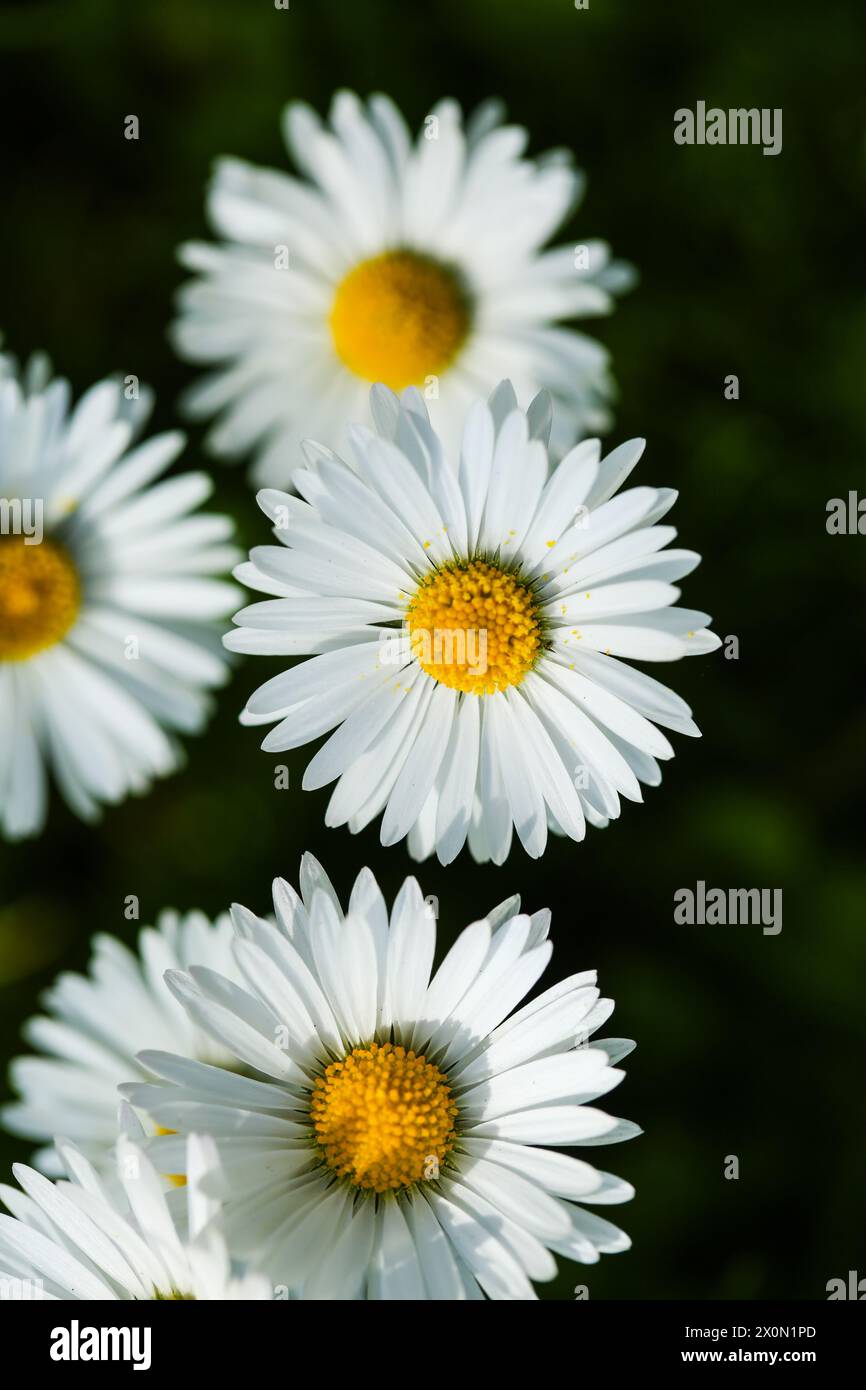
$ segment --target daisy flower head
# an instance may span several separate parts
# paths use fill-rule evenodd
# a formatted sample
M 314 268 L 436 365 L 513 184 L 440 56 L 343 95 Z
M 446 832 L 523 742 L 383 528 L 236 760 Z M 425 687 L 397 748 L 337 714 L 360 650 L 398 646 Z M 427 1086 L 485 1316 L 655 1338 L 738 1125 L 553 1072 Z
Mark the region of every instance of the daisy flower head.
M 351 464 L 317 445 L 306 446 L 308 465 L 293 476 L 300 497 L 265 489 L 258 497 L 280 544 L 255 549 L 236 577 L 271 597 L 240 611 L 225 644 L 233 651 L 310 658 L 269 680 L 253 694 L 241 719 L 250 724 L 275 723 L 262 745 L 267 752 L 295 748 L 333 730 L 306 768 L 302 785 L 311 790 L 336 781 L 325 823 L 359 831 L 381 813 L 381 842 L 389 846 L 407 836 L 411 856 L 452 862 L 466 841 L 475 860 L 503 863 L 515 831 L 531 857 L 543 854 L 549 829 L 582 840 L 586 825 L 604 826 L 620 812 L 620 797 L 641 801 L 640 785 L 660 782 L 659 762 L 674 754 L 659 726 L 692 736 L 698 733 L 686 702 L 621 658 L 661 662 L 717 648 L 706 614 L 677 606 L 675 581 L 698 565 L 696 552 L 666 548 L 677 533 L 660 522 L 677 498 L 671 489 L 642 486 L 619 490 L 643 452 L 644 440 L 630 440 L 603 458 L 597 439 L 577 444 L 551 472 L 548 463 L 549 399 L 540 394 L 524 414 L 507 382 L 467 414 L 458 465 L 434 432 L 419 393 L 411 388 L 399 398 L 381 386 L 371 392 L 375 429 L 353 428 Z
M 219 244 L 193 243 L 182 247 L 181 260 L 196 276 L 182 289 L 174 337 L 180 355 L 213 369 L 186 397 L 191 415 L 219 418 L 208 439 L 215 452 L 229 456 L 255 452 L 258 482 L 286 486 L 301 433 L 341 447 L 345 425 L 363 415 L 370 384 L 423 387 L 437 431 L 456 445 L 466 408 L 508 373 L 528 399 L 544 386 L 557 398 L 557 448 L 567 447 L 579 433 L 606 427 L 611 389 L 605 349 L 559 321 L 606 314 L 632 279 L 631 267 L 611 259 L 609 245 L 599 240 L 542 249 L 579 200 L 584 181 L 563 150 L 528 160 L 526 130 L 503 123 L 499 103 L 487 103 L 466 123 L 456 102 L 445 99 L 428 115 L 415 141 L 392 100 L 379 94 L 365 102 L 343 90 L 334 97 L 327 124 L 302 102 L 287 106 L 282 132 L 301 177 L 225 158 L 217 163 L 206 206 Z
M 34 1160 L 43 1171 L 56 1175 L 62 1170 L 52 1142 L 57 1132 L 74 1142 L 101 1173 L 112 1171 L 117 1134 L 118 1084 L 147 1075 L 135 1058 L 146 1047 L 163 1048 L 219 1066 L 235 1066 L 235 1058 L 194 1024 L 166 987 L 164 973 L 195 965 L 234 977 L 231 922 L 226 914 L 212 923 L 202 914 L 164 911 L 154 927 L 146 926 L 139 933 L 137 954 L 112 936 L 96 935 L 88 974 L 62 973 L 43 997 L 45 1012 L 25 1024 L 25 1038 L 39 1052 L 12 1061 L 9 1081 L 20 1098 L 4 1107 L 0 1118 L 7 1130 L 43 1143 Z
M 118 1141 L 118 1187 L 110 1188 L 74 1144 L 56 1141 L 68 1180 L 56 1182 L 21 1164 L 13 1169 L 21 1190 L 0 1184 L 0 1199 L 12 1215 L 0 1214 L 0 1285 L 9 1299 L 93 1301 L 239 1301 L 272 1299 L 273 1287 L 263 1275 L 236 1267 L 230 1259 L 222 1228 L 221 1200 L 214 1195 L 220 1180 L 215 1144 L 207 1138 L 191 1135 L 185 1147 L 184 1168 L 189 1178 L 182 1192 L 169 1192 L 141 1145 L 123 1133 Z
M 250 1073 L 242 1077 L 165 1053 L 147 1052 L 140 1059 L 163 1083 L 122 1086 L 121 1091 L 165 1131 L 201 1130 L 214 1136 L 227 1184 L 226 1229 L 229 1246 L 304 1299 L 534 1299 L 533 1283 L 555 1277 L 555 1253 L 586 1264 L 630 1246 L 624 1232 L 584 1207 L 624 1202 L 634 1194 L 629 1184 L 557 1149 L 629 1139 L 640 1131 L 594 1105 L 624 1078 L 615 1064 L 633 1048 L 627 1040 L 588 1041 L 613 1011 L 612 1001 L 600 999 L 594 970 L 571 976 L 519 1007 L 551 959 L 548 910 L 525 915 L 514 897 L 462 932 L 435 971 L 436 911 L 413 878 L 405 882 L 389 912 L 374 876 L 365 868 L 355 882 L 346 914 L 321 866 L 307 854 L 301 864 L 300 896 L 284 880 L 274 883 L 275 923 L 235 908 L 235 955 L 244 986 L 196 969 L 170 975 L 170 986 L 197 1023 L 234 1052 Z M 161 1172 L 183 1161 L 182 1133 L 155 1138 L 149 1151 Z
M 205 473 L 191 473 L 157 481 L 180 452 L 184 437 L 174 431 L 135 443 L 151 404 L 134 379 L 97 383 L 72 408 L 68 382 L 51 378 L 45 359 L 37 358 L 20 378 L 10 357 L 0 357 L 0 830 L 13 840 L 38 833 L 46 819 L 48 767 L 73 811 L 90 821 L 105 803 L 115 804 L 177 768 L 181 754 L 171 732 L 200 730 L 209 710 L 209 691 L 226 680 L 226 660 L 214 642 L 215 622 L 232 610 L 238 591 L 220 577 L 236 559 L 229 518 L 195 511 L 212 487 Z

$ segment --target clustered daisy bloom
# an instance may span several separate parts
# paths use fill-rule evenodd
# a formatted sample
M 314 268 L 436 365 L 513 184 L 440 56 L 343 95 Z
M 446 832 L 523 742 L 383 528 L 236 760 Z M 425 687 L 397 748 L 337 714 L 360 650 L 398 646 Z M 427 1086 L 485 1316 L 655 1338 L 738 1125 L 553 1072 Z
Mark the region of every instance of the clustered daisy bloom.
M 44 1172 L 59 1174 L 60 1163 L 51 1141 L 57 1133 L 74 1142 L 102 1173 L 114 1169 L 119 1083 L 147 1075 L 135 1057 L 146 1047 L 164 1048 L 215 1065 L 234 1065 L 234 1057 L 194 1024 L 165 985 L 165 971 L 185 969 L 194 964 L 235 977 L 232 949 L 233 932 L 228 914 L 211 923 L 202 913 L 162 912 L 154 927 L 144 927 L 139 934 L 137 955 L 117 939 L 104 934 L 95 936 L 88 976 L 66 971 L 43 997 L 46 1014 L 29 1019 L 23 1035 L 42 1054 L 15 1058 L 10 1067 L 10 1082 L 20 1098 L 2 1109 L 2 1122 L 9 1131 L 44 1143 L 34 1160 Z
M 337 92 L 326 124 L 302 103 L 287 106 L 283 130 L 298 176 L 221 159 L 207 197 L 216 244 L 190 243 L 174 341 L 182 355 L 211 369 L 186 397 L 192 415 L 216 419 L 208 439 L 216 454 L 252 454 L 277 543 L 255 548 L 235 576 L 265 599 L 241 610 L 220 647 L 217 626 L 237 605 L 230 520 L 197 511 L 212 487 L 202 472 L 163 477 L 184 445 L 177 431 L 140 441 L 151 400 L 134 379 L 98 382 L 77 403 L 40 357 L 23 372 L 0 354 L 0 831 L 13 840 L 37 833 L 46 820 L 49 772 L 73 810 L 87 820 L 179 766 L 179 735 L 202 728 L 232 651 L 294 661 L 252 694 L 241 722 L 269 727 L 262 748 L 279 753 L 324 738 L 304 772 L 305 790 L 334 784 L 325 822 L 358 832 L 381 816 L 381 843 L 407 842 L 412 857 L 504 862 L 516 837 L 537 859 L 551 831 L 578 841 L 656 783 L 673 749 L 664 731 L 698 735 L 686 702 L 630 663 L 671 661 L 717 648 L 707 614 L 679 606 L 679 583 L 700 561 L 663 521 L 677 497 L 671 489 L 625 485 L 645 446 L 633 439 L 607 454 L 585 433 L 607 428 L 612 387 L 602 346 L 563 323 L 608 312 L 633 275 L 600 240 L 544 249 L 579 200 L 583 181 L 564 152 L 526 158 L 527 134 L 488 102 L 467 121 L 450 99 L 434 107 L 415 141 L 391 100 Z M 277 879 L 272 920 L 236 906 L 229 917 L 164 912 L 132 948 L 98 935 L 87 975 L 62 973 L 25 1031 L 36 1054 L 15 1059 L 4 1125 L 43 1146 L 0 1192 L 0 1290 L 4 1297 L 87 1300 L 526 1300 L 557 1274 L 557 1256 L 587 1264 L 629 1248 L 629 1236 L 595 1211 L 630 1200 L 632 1185 L 568 1151 L 628 1140 L 641 1132 L 597 1105 L 621 1080 L 630 1040 L 593 1037 L 614 1011 L 590 969 L 534 993 L 551 956 L 549 911 L 523 912 L 515 896 L 464 929 L 436 965 L 438 905 L 408 878 L 390 909 L 370 869 L 360 872 L 345 910 L 321 865 L 304 855 L 298 890 Z
M 220 416 L 209 441 L 221 455 L 257 451 L 257 480 L 286 486 L 301 437 L 342 445 L 345 425 L 362 416 L 370 384 L 424 387 L 435 426 L 450 445 L 457 445 L 463 417 L 472 400 L 508 374 L 528 399 L 544 386 L 557 400 L 557 449 L 567 447 L 581 431 L 605 428 L 610 387 L 606 353 L 598 343 L 559 321 L 608 313 L 633 276 L 629 267 L 611 260 L 609 246 L 598 239 L 542 250 L 579 200 L 584 181 L 562 150 L 533 161 L 525 157 L 527 131 L 503 122 L 498 103 L 486 103 L 465 125 L 458 103 L 444 99 L 428 116 L 416 142 L 390 98 L 376 94 L 365 103 L 343 90 L 335 95 L 327 125 L 304 103 L 291 103 L 284 112 L 283 135 L 302 177 L 225 158 L 218 162 L 206 205 L 220 244 L 194 243 L 182 247 L 182 261 L 197 276 L 182 289 L 174 342 L 182 356 L 214 369 L 187 396 L 188 409 L 198 417 Z
M 205 1138 L 191 1135 L 185 1148 L 184 1167 L 186 1181 L 182 1195 L 182 1212 L 169 1199 L 165 1184 L 140 1145 L 124 1134 L 118 1141 L 118 1189 L 109 1188 L 73 1144 L 57 1141 L 68 1181 L 55 1183 L 22 1164 L 13 1169 L 22 1191 L 0 1184 L 0 1197 L 12 1215 L 0 1215 L 0 1280 L 6 1298 L 25 1300 L 127 1301 L 200 1300 L 224 1301 L 272 1299 L 275 1293 L 264 1275 L 235 1269 L 223 1236 L 220 1201 L 214 1195 L 219 1177 L 215 1145 Z
M 555 1253 L 587 1264 L 630 1246 L 624 1232 L 584 1207 L 624 1202 L 634 1194 L 629 1184 L 555 1148 L 615 1142 L 640 1131 L 594 1106 L 624 1078 L 616 1064 L 634 1045 L 626 1040 L 587 1041 L 613 1010 L 612 1001 L 600 999 L 594 970 L 567 978 L 518 1008 L 550 962 L 549 911 L 523 914 L 515 897 L 462 931 L 435 971 L 436 921 L 415 880 L 407 879 L 389 912 L 372 872 L 363 869 L 354 885 L 346 914 L 322 868 L 308 855 L 301 866 L 301 897 L 283 880 L 274 885 L 275 924 L 235 908 L 235 958 L 246 987 L 207 969 L 170 973 L 168 983 L 195 1023 L 234 1053 L 241 1074 L 152 1050 L 139 1059 L 162 1081 L 124 1085 L 121 1092 L 168 1134 L 151 1141 L 149 1152 L 159 1172 L 177 1171 L 184 1160 L 184 1133 L 200 1131 L 213 1135 L 227 1183 L 225 1226 L 230 1248 L 305 1299 L 532 1299 L 535 1283 L 556 1274 Z
M 208 692 L 226 679 L 226 663 L 214 640 L 214 623 L 233 609 L 238 591 L 221 577 L 237 557 L 229 518 L 195 511 L 212 489 L 208 475 L 193 472 L 157 482 L 182 448 L 184 437 L 175 431 L 135 443 L 151 405 L 147 391 L 129 400 L 124 384 L 108 379 L 91 388 L 72 409 L 68 382 L 50 379 L 45 361 L 37 359 L 20 379 L 10 358 L 0 357 L 0 829 L 13 840 L 39 832 L 46 816 L 48 767 L 72 809 L 85 819 L 94 819 L 103 803 L 116 803 L 177 768 L 181 751 L 170 733 L 199 731 L 209 710 Z
M 640 784 L 656 785 L 673 748 L 659 727 L 697 736 L 689 706 L 662 684 L 621 660 L 668 661 L 712 651 L 719 645 L 707 614 L 679 607 L 676 581 L 700 563 L 695 551 L 667 548 L 677 532 L 661 522 L 677 498 L 674 490 L 644 486 L 620 490 L 643 452 L 644 440 L 631 440 L 603 458 L 597 439 L 578 444 L 551 471 L 548 461 L 550 399 L 539 395 L 524 414 L 510 383 L 503 381 L 487 403 L 476 402 L 467 415 L 458 461 L 438 439 L 417 390 L 371 392 L 374 429 L 353 429 L 351 463 L 318 445 L 306 446 L 307 465 L 292 476 L 300 497 L 266 489 L 258 497 L 280 544 L 257 548 L 235 574 L 249 586 L 273 597 L 240 611 L 225 644 L 234 652 L 311 657 L 267 681 L 248 700 L 244 722 L 275 724 L 262 745 L 267 752 L 290 750 L 334 730 L 307 766 L 302 784 L 309 790 L 336 781 L 325 822 L 359 831 L 381 813 L 381 842 L 390 846 L 405 837 L 416 860 L 435 853 L 447 865 L 467 842 L 475 860 L 503 863 L 514 832 L 532 857 L 543 854 L 549 829 L 581 840 L 587 824 L 605 826 L 620 813 L 620 797 L 641 801 Z

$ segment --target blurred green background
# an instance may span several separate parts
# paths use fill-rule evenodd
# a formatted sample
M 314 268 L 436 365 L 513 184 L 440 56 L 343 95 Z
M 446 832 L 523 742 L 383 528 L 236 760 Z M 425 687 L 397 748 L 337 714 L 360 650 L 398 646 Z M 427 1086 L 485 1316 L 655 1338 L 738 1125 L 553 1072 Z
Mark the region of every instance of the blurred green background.
M 655 670 L 693 704 L 704 741 L 681 740 L 662 787 L 579 846 L 556 841 L 539 864 L 514 851 L 505 868 L 421 866 L 423 891 L 439 895 L 444 939 L 516 888 L 530 907 L 554 907 L 553 977 L 593 965 L 619 1006 L 610 1030 L 640 1043 L 608 1108 L 645 1126 L 641 1140 L 590 1155 L 636 1184 L 637 1199 L 620 1213 L 635 1249 L 589 1270 L 568 1266 L 544 1295 L 568 1299 L 578 1281 L 596 1298 L 825 1298 L 826 1280 L 866 1266 L 863 1182 L 866 940 L 862 805 L 866 758 L 862 657 L 866 538 L 826 534 L 826 501 L 866 484 L 863 30 L 860 0 L 801 3 L 594 0 L 581 12 L 568 0 L 433 0 L 292 0 L 289 12 L 266 0 L 66 0 L 0 4 L 4 166 L 0 325 L 18 355 L 44 346 L 78 391 L 110 371 L 134 372 L 158 388 L 155 428 L 174 424 L 176 396 L 194 373 L 174 359 L 166 343 L 179 240 L 204 234 L 202 194 L 212 157 L 226 153 L 281 167 L 278 115 L 286 99 L 302 96 L 323 109 L 334 87 L 389 91 L 415 126 L 443 93 L 468 105 L 496 93 L 531 131 L 532 151 L 568 145 L 589 175 L 588 197 L 562 239 L 601 234 L 641 269 L 642 282 L 611 319 L 587 326 L 610 346 L 622 395 L 612 439 L 649 436 L 637 481 L 681 488 L 674 524 L 705 561 L 685 585 L 685 602 L 713 613 L 717 632 L 739 637 L 739 660 L 714 657 Z M 248 692 L 273 670 L 252 659 L 238 668 L 206 736 L 190 744 L 186 770 L 88 830 L 54 801 L 47 833 L 35 843 L 0 851 L 0 1058 L 15 1054 L 19 1027 L 58 968 L 84 966 L 93 930 L 133 935 L 122 911 L 126 894 L 140 894 L 144 922 L 166 905 L 217 912 L 234 899 L 266 912 L 273 875 L 294 877 L 302 848 L 314 850 L 344 893 L 361 865 L 370 863 L 390 897 L 411 867 L 403 847 L 381 850 L 374 827 L 357 839 L 321 825 L 328 792 L 300 793 L 305 754 L 289 755 L 294 790 L 274 790 L 273 760 L 235 720 Z M 701 99 L 710 105 L 784 108 L 784 152 L 772 159 L 754 147 L 676 147 L 672 113 Z M 701 879 L 710 885 L 784 889 L 784 931 L 772 938 L 755 927 L 676 926 L 672 893 Z M 242 469 L 218 466 L 216 504 L 236 516 L 244 545 L 266 538 Z M 1 1172 L 27 1145 L 0 1135 Z M 200 432 L 193 431 L 183 464 L 201 465 Z M 140 116 L 139 143 L 122 138 L 126 114 Z M 739 376 L 740 401 L 724 400 L 724 377 Z M 729 1154 L 740 1156 L 740 1180 L 723 1178 Z

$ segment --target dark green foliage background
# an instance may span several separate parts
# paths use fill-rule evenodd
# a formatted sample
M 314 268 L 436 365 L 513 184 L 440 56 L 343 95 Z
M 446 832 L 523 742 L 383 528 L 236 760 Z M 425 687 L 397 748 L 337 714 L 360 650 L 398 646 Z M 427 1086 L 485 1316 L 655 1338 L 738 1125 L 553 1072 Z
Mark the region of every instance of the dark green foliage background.
M 157 426 L 173 425 L 176 395 L 192 375 L 166 346 L 179 240 L 203 234 L 202 190 L 212 157 L 226 152 L 280 167 L 279 110 L 293 96 L 324 106 L 335 87 L 390 91 L 415 126 L 444 92 L 466 104 L 496 93 L 531 131 L 533 152 L 568 145 L 589 174 L 588 196 L 566 237 L 602 234 L 641 269 L 642 284 L 597 331 L 612 350 L 622 398 L 613 439 L 649 436 L 638 480 L 683 490 L 673 520 L 705 562 L 685 584 L 685 603 L 711 611 L 719 634 L 739 637 L 740 660 L 715 657 L 656 671 L 692 702 L 705 739 L 679 742 L 662 787 L 580 846 L 556 841 L 539 864 L 516 851 L 504 868 L 422 866 L 422 889 L 440 896 L 444 939 L 513 890 L 554 909 L 554 976 L 594 964 L 618 1004 L 613 1030 L 640 1041 L 610 1108 L 644 1124 L 643 1139 L 596 1155 L 636 1184 L 638 1197 L 622 1214 L 635 1250 L 585 1272 L 569 1267 L 545 1294 L 567 1299 L 578 1280 L 597 1298 L 824 1298 L 827 1279 L 866 1265 L 864 1238 L 864 1013 L 866 873 L 861 848 L 866 736 L 861 658 L 866 538 L 827 536 L 826 500 L 866 486 L 863 19 L 858 0 L 805 3 L 595 0 L 581 13 L 567 0 L 354 0 L 292 0 L 289 13 L 264 0 L 66 0 L 0 4 L 3 194 L 0 323 L 17 354 L 44 346 L 78 391 L 111 371 L 134 372 L 158 388 Z M 411 866 L 402 847 L 382 851 L 373 828 L 359 838 L 322 828 L 327 793 L 300 793 L 305 754 L 291 755 L 292 791 L 274 790 L 273 763 L 235 714 L 271 666 L 254 659 L 239 667 L 206 736 L 190 743 L 186 770 L 89 830 L 54 802 L 47 832 L 36 844 L 0 849 L 0 1054 L 14 1055 L 19 1027 L 58 968 L 84 966 L 89 935 L 99 928 L 132 939 L 123 897 L 138 893 L 145 922 L 166 905 L 217 912 L 234 899 L 266 912 L 273 875 L 294 876 L 304 846 L 321 856 L 342 892 L 366 862 L 391 896 Z M 784 152 L 770 159 L 753 147 L 680 148 L 673 143 L 673 110 L 703 98 L 710 105 L 784 108 Z M 784 888 L 784 931 L 774 938 L 753 927 L 675 926 L 672 893 L 701 879 L 718 886 Z M 218 467 L 216 504 L 236 515 L 245 546 L 267 535 L 240 469 Z M 3 1176 L 27 1145 L 0 1137 Z M 201 465 L 200 432 L 193 430 L 184 465 Z M 122 138 L 126 114 L 140 116 L 139 143 Z M 726 374 L 740 376 L 740 401 L 723 399 Z M 723 1179 L 728 1154 L 740 1156 L 740 1181 Z

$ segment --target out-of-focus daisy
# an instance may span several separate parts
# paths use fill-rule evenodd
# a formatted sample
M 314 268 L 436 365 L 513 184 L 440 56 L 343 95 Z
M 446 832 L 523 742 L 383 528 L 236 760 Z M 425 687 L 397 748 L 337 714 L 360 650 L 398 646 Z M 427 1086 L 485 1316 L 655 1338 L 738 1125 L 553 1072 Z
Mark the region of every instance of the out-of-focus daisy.
M 71 808 L 85 819 L 95 818 L 102 803 L 116 803 L 178 767 L 180 750 L 167 731 L 197 732 L 209 710 L 208 691 L 226 679 L 225 661 L 213 642 L 214 623 L 233 608 L 238 590 L 220 578 L 236 557 L 229 518 L 195 512 L 212 487 L 205 473 L 189 473 L 156 483 L 183 446 L 183 435 L 168 432 L 131 447 L 150 409 L 150 397 L 133 383 L 106 380 L 93 387 L 71 409 L 68 382 L 50 379 L 46 362 L 38 358 L 20 381 L 10 358 L 0 357 L 0 830 L 13 839 L 38 833 L 46 817 L 48 767 Z
M 229 1246 L 308 1299 L 533 1299 L 533 1281 L 551 1280 L 557 1268 L 551 1251 L 587 1264 L 630 1246 L 625 1233 L 576 1203 L 609 1205 L 631 1198 L 632 1186 L 552 1147 L 617 1142 L 640 1131 L 593 1106 L 623 1078 L 614 1064 L 634 1046 L 625 1040 L 586 1041 L 613 1011 L 612 1002 L 600 999 L 594 971 L 573 975 L 513 1012 L 550 961 L 549 911 L 525 915 L 514 897 L 463 931 L 434 974 L 435 914 L 413 878 L 405 881 L 390 914 L 371 871 L 363 869 L 354 886 L 346 916 L 322 868 L 308 855 L 301 866 L 301 899 L 283 880 L 275 883 L 276 926 L 235 908 L 236 960 L 248 988 L 196 968 L 168 976 L 171 988 L 195 1021 L 257 1074 L 246 1078 L 164 1053 L 146 1052 L 140 1060 L 168 1084 L 123 1086 L 121 1091 L 164 1129 L 212 1133 L 227 1180 L 226 1229 Z M 151 1152 L 160 1171 L 184 1161 L 180 1134 L 151 1140 Z
M 206 1138 L 191 1136 L 185 1146 L 184 1167 L 189 1177 L 184 1192 L 170 1195 L 141 1146 L 123 1134 L 118 1142 L 119 1192 L 109 1188 L 80 1152 L 68 1142 L 56 1141 L 69 1181 L 55 1183 L 22 1164 L 13 1169 L 22 1190 L 0 1185 L 0 1197 L 12 1215 L 0 1215 L 0 1273 L 5 1297 L 13 1299 L 50 1299 L 83 1301 L 264 1300 L 275 1296 L 271 1283 L 262 1275 L 233 1269 L 222 1230 L 220 1199 L 214 1195 L 220 1177 L 215 1145 Z
M 424 387 L 435 425 L 446 440 L 456 445 L 467 405 L 508 374 L 528 399 L 544 386 L 554 394 L 558 405 L 556 446 L 567 447 L 580 431 L 605 428 L 611 387 L 604 348 L 558 321 L 608 313 L 633 274 L 600 240 L 541 250 L 579 200 L 584 180 L 563 150 L 534 161 L 524 158 L 527 131 L 503 124 L 498 103 L 485 104 L 464 127 L 460 106 L 448 99 L 434 107 L 415 143 L 399 111 L 386 96 L 375 95 L 365 104 L 345 90 L 335 95 L 328 126 L 307 106 L 293 102 L 284 111 L 283 133 L 302 178 L 228 159 L 219 160 L 208 196 L 209 219 L 222 244 L 191 243 L 182 248 L 181 259 L 198 276 L 182 289 L 174 339 L 187 359 L 217 367 L 186 398 L 194 416 L 220 415 L 209 441 L 216 452 L 233 456 L 256 449 L 258 481 L 286 486 L 301 436 L 340 446 L 345 424 L 362 417 L 370 384 Z
M 63 973 L 42 999 L 47 1013 L 30 1019 L 24 1029 L 27 1040 L 43 1054 L 16 1058 L 10 1068 L 10 1080 L 21 1099 L 4 1107 L 1 1118 L 7 1130 L 48 1144 L 34 1159 L 43 1170 L 56 1175 L 61 1168 L 51 1142 L 57 1133 L 76 1143 L 101 1172 L 112 1170 L 117 1132 L 118 1084 L 145 1075 L 135 1056 L 146 1047 L 164 1048 L 220 1066 L 236 1066 L 234 1056 L 195 1025 L 164 985 L 164 973 L 194 964 L 235 977 L 231 947 L 233 931 L 227 914 L 211 924 L 202 913 L 179 914 L 166 911 L 159 916 L 156 926 L 142 928 L 137 955 L 110 935 L 97 935 L 88 975 Z
M 246 705 L 245 723 L 277 723 L 262 743 L 266 752 L 294 748 L 335 729 L 305 770 L 304 788 L 318 788 L 338 779 L 325 820 L 358 831 L 382 812 L 381 840 L 388 846 L 408 835 L 412 857 L 452 861 L 467 839 L 476 860 L 505 861 L 515 829 L 530 856 L 543 853 L 549 828 L 581 840 L 587 823 L 603 827 L 620 812 L 620 796 L 640 801 L 640 782 L 656 785 L 673 747 L 656 726 L 698 735 L 685 701 L 618 658 L 659 661 L 712 651 L 719 645 L 706 614 L 674 606 L 681 592 L 672 583 L 693 569 L 701 557 L 689 550 L 665 549 L 677 532 L 658 523 L 675 502 L 675 491 L 644 486 L 618 491 L 643 452 L 644 440 L 630 440 L 602 459 L 598 440 L 583 442 L 549 472 L 546 445 L 551 405 L 540 396 L 524 415 L 508 382 L 485 403 L 476 403 L 468 413 L 459 462 L 448 458 L 414 389 L 399 398 L 380 386 L 371 392 L 376 431 L 354 429 L 352 467 L 319 446 L 306 446 L 309 466 L 293 475 L 300 498 L 267 489 L 258 496 L 281 545 L 257 548 L 235 575 L 272 598 L 240 611 L 225 645 L 237 652 L 313 657 L 261 685 Z

